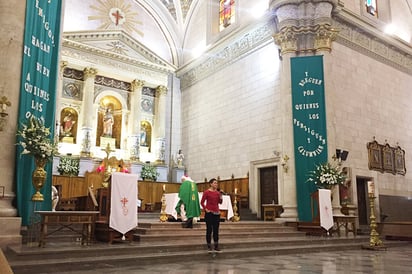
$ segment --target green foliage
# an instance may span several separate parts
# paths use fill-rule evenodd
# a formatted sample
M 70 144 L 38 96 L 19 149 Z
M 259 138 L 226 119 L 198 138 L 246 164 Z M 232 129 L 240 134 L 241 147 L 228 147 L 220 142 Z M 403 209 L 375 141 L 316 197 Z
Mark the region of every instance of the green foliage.
M 58 172 L 62 175 L 74 176 L 78 176 L 79 172 L 80 164 L 80 159 L 78 158 L 73 157 L 69 156 L 62 156 L 60 159 L 59 165 L 57 168 Z
M 160 175 L 157 171 L 156 167 L 150 164 L 144 164 L 142 167 L 141 173 L 140 175 L 143 180 L 147 180 L 147 179 L 156 181 L 158 176 Z

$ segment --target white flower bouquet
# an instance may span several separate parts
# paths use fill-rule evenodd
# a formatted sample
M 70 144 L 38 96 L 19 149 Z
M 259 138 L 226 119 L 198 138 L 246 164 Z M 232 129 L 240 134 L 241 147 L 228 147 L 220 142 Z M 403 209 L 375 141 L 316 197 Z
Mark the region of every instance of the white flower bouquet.
M 316 185 L 320 188 L 330 188 L 338 184 L 343 184 L 346 178 L 345 174 L 342 171 L 338 166 L 334 166 L 328 162 L 323 164 L 317 165 L 316 166 L 314 170 L 309 172 L 309 177 L 307 181 L 308 182 L 314 183 Z
M 33 116 L 31 116 L 27 123 L 22 125 L 22 129 L 17 131 L 17 136 L 21 136 L 20 137 L 17 144 L 22 146 L 23 149 L 22 154 L 28 154 L 33 156 L 36 158 L 41 158 L 49 160 L 52 160 L 53 155 L 57 153 L 56 145 L 52 142 L 50 137 L 51 135 L 50 129 L 45 127 L 42 121 L 38 119 Z

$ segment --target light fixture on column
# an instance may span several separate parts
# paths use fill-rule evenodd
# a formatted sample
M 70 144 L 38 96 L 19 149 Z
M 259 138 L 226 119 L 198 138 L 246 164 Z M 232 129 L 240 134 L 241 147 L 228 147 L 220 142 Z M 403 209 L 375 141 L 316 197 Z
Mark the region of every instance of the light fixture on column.
M 10 115 L 7 112 L 7 107 L 10 107 L 11 105 L 11 103 L 6 96 L 2 96 L 0 99 L 0 131 L 3 131 L 5 125 L 7 120 L 8 115 Z
M 341 165 L 343 161 L 346 161 L 349 152 L 345 150 L 337 149 L 336 150 L 336 154 L 334 154 L 332 158 L 336 161 L 338 161 L 338 164 Z

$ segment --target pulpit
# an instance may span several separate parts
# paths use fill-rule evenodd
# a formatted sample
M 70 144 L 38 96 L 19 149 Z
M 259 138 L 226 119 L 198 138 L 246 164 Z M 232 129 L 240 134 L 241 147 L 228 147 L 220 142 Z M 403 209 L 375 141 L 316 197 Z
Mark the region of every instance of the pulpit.
M 98 189 L 97 194 L 98 203 L 99 207 L 99 211 L 96 222 L 95 227 L 95 238 L 100 241 L 107 242 L 112 245 L 113 241 L 118 241 L 122 240 L 123 234 L 109 227 L 110 209 L 110 203 L 111 197 L 110 184 L 108 188 L 102 188 Z M 124 235 L 127 241 L 133 242 L 133 231 L 129 231 Z

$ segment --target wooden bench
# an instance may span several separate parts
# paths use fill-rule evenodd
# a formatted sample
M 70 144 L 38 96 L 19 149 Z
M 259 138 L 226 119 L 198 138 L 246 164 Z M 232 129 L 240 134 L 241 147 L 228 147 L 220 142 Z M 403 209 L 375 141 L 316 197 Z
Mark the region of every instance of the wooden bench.
M 40 234 L 39 247 L 44 247 L 46 243 L 47 236 L 61 230 L 65 228 L 82 235 L 81 243 L 89 245 L 93 237 L 94 227 L 96 218 L 99 212 L 97 211 L 34 211 L 41 216 L 41 227 Z M 48 225 L 57 225 L 59 226 L 55 231 L 48 232 Z M 82 224 L 82 230 L 78 231 L 71 225 L 76 224 Z

